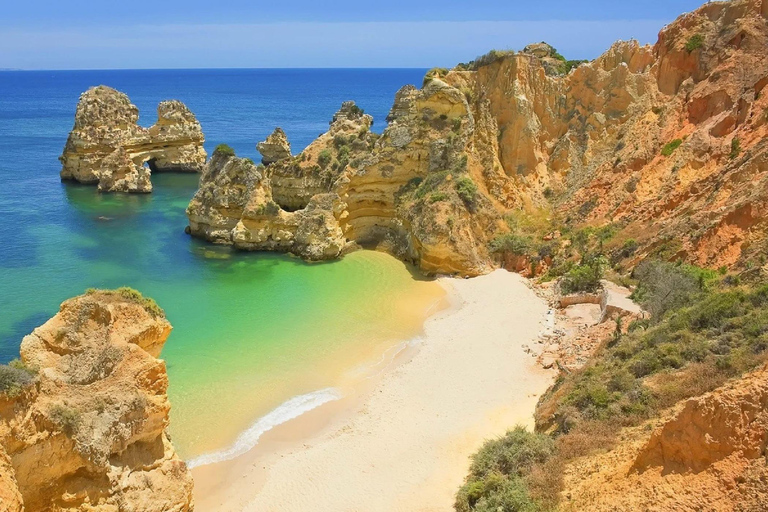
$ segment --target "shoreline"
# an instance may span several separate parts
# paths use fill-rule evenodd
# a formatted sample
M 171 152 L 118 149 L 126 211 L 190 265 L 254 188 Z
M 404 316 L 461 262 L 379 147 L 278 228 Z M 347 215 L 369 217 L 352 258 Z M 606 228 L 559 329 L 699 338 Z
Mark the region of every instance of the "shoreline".
M 446 289 L 449 305 L 425 320 L 423 337 L 404 343 L 391 360 L 342 392 L 340 398 L 323 403 L 262 433 L 254 447 L 228 460 L 193 467 L 197 511 L 289 510 L 451 510 L 454 495 L 465 477 L 470 455 L 488 438 L 502 434 L 517 423 L 532 426 L 535 403 L 553 380 L 555 372 L 543 370 L 525 350 L 546 328 L 548 307 L 520 276 L 502 270 L 469 280 L 442 278 L 438 281 Z

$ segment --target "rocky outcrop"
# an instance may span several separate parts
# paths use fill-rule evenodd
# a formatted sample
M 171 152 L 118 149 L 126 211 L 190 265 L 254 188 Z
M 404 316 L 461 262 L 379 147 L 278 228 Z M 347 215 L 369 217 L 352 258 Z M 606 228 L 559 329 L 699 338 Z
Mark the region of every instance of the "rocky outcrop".
M 62 164 L 61 179 L 97 185 L 101 192 L 131 192 L 146 193 L 152 190 L 150 172 L 172 171 L 179 172 L 201 172 L 207 156 L 203 146 L 204 138 L 201 128 L 194 115 L 183 103 L 174 100 L 161 102 L 158 107 L 158 120 L 152 127 L 145 128 L 138 125 L 139 112 L 126 95 L 114 89 L 104 86 L 99 86 L 90 89 L 81 95 L 75 115 L 75 125 L 70 133 L 60 160 Z
M 63 303 L 58 314 L 23 339 L 21 347 L 21 362 L 38 373 L 35 382 L 13 397 L 0 395 L 0 483 L 0 499 L 4 510 L 51 511 L 110 511 L 123 510 L 162 511 L 189 511 L 193 509 L 191 477 L 185 463 L 177 457 L 167 433 L 170 406 L 166 394 L 168 383 L 164 361 L 156 359 L 172 327 L 154 303 L 127 289 L 115 291 L 93 291 Z M 7 485 L 15 482 L 16 489 Z
M 768 101 L 763 89 L 768 82 L 768 29 L 762 0 L 737 0 L 730 2 L 712 2 L 664 27 L 655 46 L 641 46 L 634 42 L 617 42 L 601 57 L 562 76 L 548 72 L 547 65 L 553 50 L 547 45 L 532 45 L 519 54 L 496 53 L 494 59 L 479 59 L 480 65 L 463 66 L 445 74 L 444 81 L 468 93 L 476 127 L 469 149 L 475 152 L 489 194 L 505 208 L 531 208 L 552 203 L 571 223 L 613 223 L 623 230 L 618 238 L 634 238 L 639 245 L 635 260 L 651 254 L 687 260 L 705 266 L 736 265 L 766 250 L 768 223 L 757 212 L 766 209 L 768 193 L 767 143 Z
M 263 166 L 256 167 L 251 160 L 239 158 L 221 151 L 215 151 L 201 179 L 200 187 L 187 208 L 190 233 L 215 243 L 232 244 L 238 249 L 289 252 L 310 260 L 332 259 L 338 257 L 347 243 L 333 213 L 339 197 L 332 194 L 316 194 L 305 207 L 296 211 L 285 211 L 274 201 L 269 179 Z
M 490 268 L 485 242 L 488 233 L 495 230 L 498 217 L 468 171 L 465 151 L 474 123 L 464 94 L 437 79 L 421 90 L 406 86 L 400 91 L 389 117 L 390 124 L 380 137 L 369 130 L 373 120 L 352 102 L 345 102 L 332 119 L 329 130 L 296 157 L 282 159 L 264 168 L 257 168 L 246 160 L 215 154 L 201 180 L 201 187 L 188 208 L 189 230 L 195 236 L 249 250 L 276 250 L 294 253 L 308 259 L 326 259 L 335 257 L 356 244 L 385 249 L 431 273 L 481 274 Z
M 704 510 L 722 512 L 765 510 L 767 495 L 768 468 L 765 459 L 768 442 L 768 369 L 764 368 L 711 392 L 689 400 L 643 427 L 622 431 L 618 445 L 606 453 L 574 460 L 566 472 L 563 511 L 591 510 L 596 512 L 650 510 L 665 512 L 685 510 Z
M 634 468 L 641 472 L 655 466 L 662 466 L 666 472 L 684 473 L 689 471 L 701 472 L 718 462 L 735 454 L 746 459 L 756 459 L 765 456 L 768 445 L 768 370 L 763 370 L 724 389 L 688 400 L 677 413 L 652 435 L 635 460 Z
M 487 241 L 507 229 L 498 219 L 511 209 L 554 208 L 568 225 L 611 223 L 618 228 L 617 243 L 632 238 L 638 250 L 625 257 L 627 267 L 649 254 L 713 267 L 738 265 L 768 249 L 768 219 L 759 213 L 768 209 L 768 61 L 768 30 L 764 0 L 736 0 L 729 2 L 711 2 L 662 29 L 655 46 L 641 46 L 635 41 L 619 41 L 596 60 L 572 68 L 552 47 L 544 43 L 530 45 L 522 52 L 492 52 L 472 63 L 449 70 L 431 70 L 421 91 L 409 85 L 397 93 L 386 130 L 373 145 L 367 134 L 351 144 L 353 130 L 366 131 L 365 114 L 351 102 L 344 105 L 331 123 L 331 129 L 296 158 L 286 158 L 267 169 L 274 201 L 287 212 L 303 209 L 316 194 L 335 193 L 339 198 L 335 215 L 346 240 L 385 248 L 431 273 L 478 274 L 494 266 L 486 251 Z
M 257 148 L 258 152 L 262 155 L 262 164 L 268 165 L 287 158 L 291 158 L 291 149 L 290 144 L 283 130 L 278 127 L 268 136 L 266 140 L 258 143 Z

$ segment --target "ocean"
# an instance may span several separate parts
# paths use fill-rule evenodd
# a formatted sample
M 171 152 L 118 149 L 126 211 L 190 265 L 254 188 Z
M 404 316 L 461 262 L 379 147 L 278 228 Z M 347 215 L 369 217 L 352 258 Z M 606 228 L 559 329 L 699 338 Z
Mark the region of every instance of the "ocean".
M 99 194 L 94 187 L 59 182 L 59 157 L 72 124 L 79 95 L 90 86 L 104 84 L 125 92 L 140 109 L 140 125 L 154 124 L 157 104 L 164 99 L 180 99 L 195 113 L 203 128 L 209 154 L 218 143 L 228 143 L 241 156 L 260 160 L 254 145 L 279 126 L 285 130 L 296 154 L 327 128 L 330 120 L 343 101 L 351 99 L 375 117 L 374 131 L 381 131 L 396 91 L 407 83 L 419 85 L 426 69 L 269 70 L 169 70 L 0 72 L 0 354 L 0 363 L 16 358 L 22 337 L 55 314 L 60 303 L 90 287 L 107 288 L 130 286 L 157 300 L 175 328 L 161 354 L 169 366 L 172 437 L 183 458 L 225 458 L 255 443 L 260 432 L 315 405 L 338 397 L 337 384 L 353 369 L 418 336 L 423 320 L 443 295 L 440 287 L 388 255 L 363 250 L 332 263 L 308 264 L 288 256 L 263 253 L 239 253 L 190 238 L 184 232 L 187 221 L 184 209 L 197 188 L 197 175 L 165 174 L 153 176 L 154 192 L 150 195 Z

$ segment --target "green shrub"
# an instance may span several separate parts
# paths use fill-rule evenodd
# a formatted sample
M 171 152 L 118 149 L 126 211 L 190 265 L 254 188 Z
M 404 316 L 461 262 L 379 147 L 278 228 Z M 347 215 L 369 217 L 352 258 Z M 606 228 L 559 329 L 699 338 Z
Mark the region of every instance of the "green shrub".
M 324 149 L 319 153 L 318 158 L 318 163 L 322 168 L 326 168 L 332 159 L 332 155 L 330 149 Z
M 441 192 L 436 192 L 432 194 L 431 194 L 429 198 L 429 203 L 434 203 L 448 200 L 449 197 L 447 193 Z
M 233 148 L 226 144 L 220 144 L 214 149 L 214 154 L 218 154 L 220 155 L 232 157 L 235 156 L 235 152 Z
M 472 179 L 467 176 L 464 176 L 455 181 L 455 186 L 456 192 L 464 203 L 468 206 L 474 206 L 478 192 L 478 188 Z
M 530 237 L 513 233 L 508 233 L 496 237 L 490 241 L 490 249 L 492 253 L 499 254 L 509 254 L 521 256 L 527 255 L 531 249 L 533 243 Z
M 518 426 L 502 437 L 488 441 L 473 455 L 469 473 L 466 482 L 456 494 L 455 508 L 457 512 L 494 512 L 498 511 L 533 512 L 541 510 L 541 505 L 531 497 L 526 480 L 535 465 L 543 463 L 554 453 L 555 447 L 554 441 L 546 435 L 528 432 L 524 427 Z
M 569 294 L 572 293 L 595 292 L 601 287 L 600 282 L 603 277 L 607 262 L 604 256 L 599 255 L 582 259 L 581 263 L 573 267 L 565 273 L 560 282 L 560 287 L 563 293 Z
M 704 42 L 704 37 L 700 34 L 695 34 L 689 38 L 685 45 L 685 49 L 690 53 L 702 47 Z
M 682 139 L 675 139 L 665 145 L 662 149 L 661 154 L 666 157 L 671 156 L 676 149 L 682 145 L 683 141 Z
M 79 412 L 63 404 L 55 404 L 49 411 L 49 417 L 64 433 L 71 437 L 77 432 L 77 430 L 81 423 L 81 416 Z
M 734 137 L 731 142 L 731 150 L 729 156 L 732 160 L 738 157 L 741 152 L 741 145 L 740 140 L 738 137 Z
M 14 360 L 7 365 L 0 365 L 0 392 L 12 396 L 16 396 L 23 388 L 32 383 L 34 376 L 33 372 L 27 368 L 18 360 Z

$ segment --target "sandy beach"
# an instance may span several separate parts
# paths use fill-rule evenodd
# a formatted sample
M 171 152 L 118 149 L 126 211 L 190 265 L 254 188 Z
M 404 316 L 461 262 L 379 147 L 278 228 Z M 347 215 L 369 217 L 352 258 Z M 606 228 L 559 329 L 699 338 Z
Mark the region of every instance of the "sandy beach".
M 466 474 L 470 455 L 488 438 L 499 435 L 516 424 L 532 425 L 535 402 L 551 383 L 555 373 L 536 366 L 534 358 L 525 352 L 524 345 L 533 346 L 546 324 L 547 306 L 527 285 L 522 277 L 502 270 L 470 280 L 440 279 L 448 291 L 452 306 L 430 318 L 425 324 L 423 337 L 416 346 L 403 351 L 391 369 L 352 390 L 345 390 L 343 399 L 326 404 L 264 434 L 255 448 L 232 460 L 194 468 L 196 510 L 203 511 L 376 511 L 452 511 L 453 497 Z

